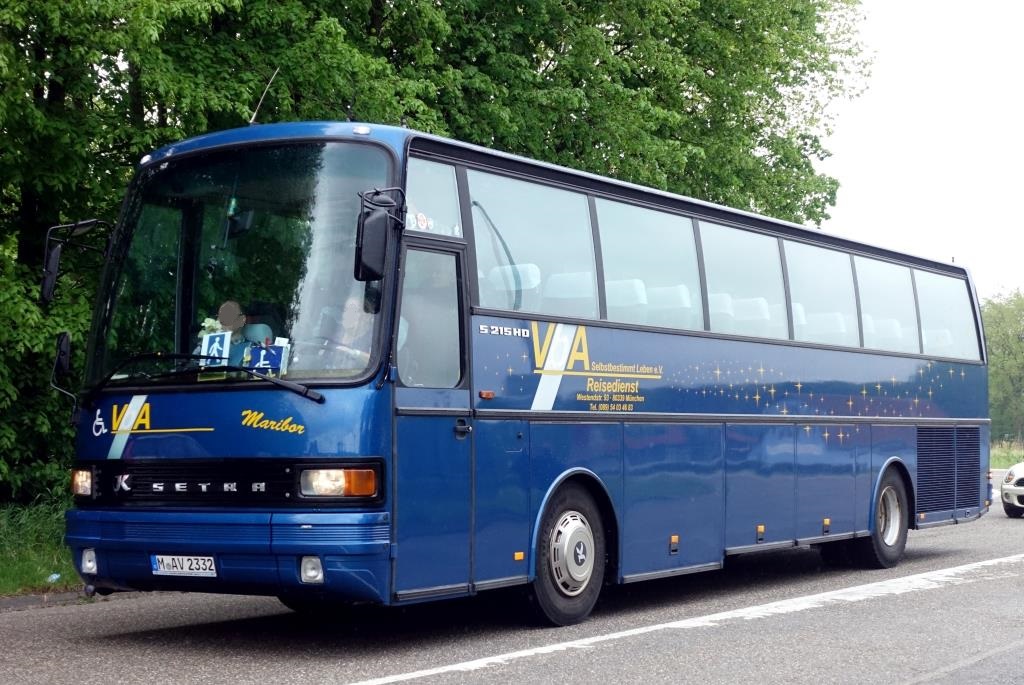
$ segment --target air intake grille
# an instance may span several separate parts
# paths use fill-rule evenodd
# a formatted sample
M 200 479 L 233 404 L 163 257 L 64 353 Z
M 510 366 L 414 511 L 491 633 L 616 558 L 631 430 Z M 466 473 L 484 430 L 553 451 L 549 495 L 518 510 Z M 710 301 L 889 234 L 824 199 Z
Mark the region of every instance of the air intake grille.
M 956 432 L 957 499 L 956 504 L 958 508 L 975 508 L 980 506 L 980 429 L 976 427 L 957 427 Z
M 980 429 L 976 427 L 961 427 L 953 428 L 923 427 L 918 429 L 917 447 L 918 455 L 918 483 L 917 512 L 949 511 L 958 508 L 977 508 L 980 504 Z
M 955 508 L 955 468 L 956 464 L 955 451 L 955 428 L 919 428 L 917 434 L 918 478 L 917 511 L 923 512 L 951 510 Z

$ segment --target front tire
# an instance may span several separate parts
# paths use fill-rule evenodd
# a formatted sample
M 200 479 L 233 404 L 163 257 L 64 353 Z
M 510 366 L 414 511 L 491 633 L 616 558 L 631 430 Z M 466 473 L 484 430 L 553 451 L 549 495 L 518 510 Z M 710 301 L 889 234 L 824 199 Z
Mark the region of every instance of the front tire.
M 865 566 L 871 568 L 890 568 L 896 566 L 902 557 L 906 545 L 910 512 L 908 499 L 903 481 L 894 469 L 889 469 L 884 475 L 879 485 L 878 492 L 874 505 L 875 525 L 869 536 L 858 540 L 858 559 Z
M 1021 518 L 1024 514 L 1024 507 L 1019 507 L 1008 503 L 1004 501 L 1003 504 L 1004 513 L 1005 513 L 1007 517 L 1014 518 Z
M 554 625 L 563 626 L 578 623 L 589 615 L 599 596 L 604 579 L 606 550 L 601 516 L 593 499 L 585 489 L 575 484 L 569 484 L 559 490 L 548 504 L 542 522 L 536 549 L 537 569 L 531 592 L 542 619 Z

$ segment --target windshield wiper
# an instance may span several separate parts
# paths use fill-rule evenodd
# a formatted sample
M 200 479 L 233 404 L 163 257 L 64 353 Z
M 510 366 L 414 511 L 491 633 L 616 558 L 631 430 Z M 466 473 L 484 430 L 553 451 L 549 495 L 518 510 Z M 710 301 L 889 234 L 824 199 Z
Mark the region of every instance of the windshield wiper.
M 302 384 L 272 376 L 262 374 L 250 368 L 233 365 L 222 365 L 212 367 L 208 366 L 204 367 L 198 367 L 200 372 L 206 371 L 208 372 L 231 371 L 243 372 L 255 378 L 268 381 L 275 385 L 289 390 L 301 396 L 309 399 L 318 403 L 323 403 L 325 400 L 323 395 L 317 391 L 309 387 Z M 220 357 L 202 357 L 206 359 L 223 359 Z
M 131 376 L 139 375 L 149 380 L 176 376 L 188 373 L 208 371 L 233 371 L 242 372 L 284 388 L 318 403 L 324 403 L 324 396 L 312 388 L 295 382 L 259 373 L 249 368 L 231 365 L 221 365 L 216 367 L 198 366 L 191 366 L 157 374 L 149 374 L 142 372 Z M 183 361 L 221 361 L 224 357 L 187 353 L 178 353 L 158 351 L 133 354 L 118 364 L 102 379 L 87 391 L 83 399 L 83 404 L 90 405 L 96 396 L 121 370 L 130 365 L 142 361 L 154 360 Z

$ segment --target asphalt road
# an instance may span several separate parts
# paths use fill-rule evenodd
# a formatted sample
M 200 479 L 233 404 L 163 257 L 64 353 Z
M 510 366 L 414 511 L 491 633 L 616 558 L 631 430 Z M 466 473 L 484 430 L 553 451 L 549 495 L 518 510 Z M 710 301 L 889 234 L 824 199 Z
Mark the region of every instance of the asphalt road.
M 824 567 L 816 550 L 797 549 L 731 558 L 723 571 L 607 589 L 592 617 L 581 625 L 559 629 L 535 627 L 524 615 L 524 600 L 519 592 L 483 593 L 478 598 L 397 609 L 363 608 L 317 622 L 290 612 L 273 599 L 175 594 L 131 595 L 85 604 L 0 612 L 0 683 L 339 683 L 362 682 L 469 683 L 485 682 L 648 683 L 764 682 L 769 683 L 977 683 L 1006 672 L 1005 682 L 1024 682 L 1018 659 L 1024 648 L 1021 625 L 1024 591 L 1024 520 L 1008 520 L 998 507 L 977 522 L 911 533 L 904 562 L 895 569 L 876 571 Z

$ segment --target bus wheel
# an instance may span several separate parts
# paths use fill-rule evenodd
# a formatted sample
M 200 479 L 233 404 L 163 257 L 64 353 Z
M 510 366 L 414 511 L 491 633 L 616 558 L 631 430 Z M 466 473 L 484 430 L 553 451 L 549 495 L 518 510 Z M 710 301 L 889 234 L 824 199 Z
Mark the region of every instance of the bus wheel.
M 859 547 L 859 559 L 863 565 L 872 568 L 889 568 L 895 566 L 902 557 L 907 540 L 909 509 L 908 499 L 903 481 L 894 469 L 889 469 L 881 480 L 874 508 L 874 529 L 868 537 L 857 540 Z
M 1003 503 L 1003 508 L 1006 515 L 1011 518 L 1021 518 L 1024 514 L 1024 508 L 1020 507 L 1004 502 Z
M 570 484 L 557 492 L 545 511 L 536 550 L 537 568 L 532 587 L 532 595 L 543 619 L 555 625 L 563 626 L 577 623 L 588 616 L 596 602 L 604 579 L 605 563 L 605 542 L 600 514 L 591 496 L 581 486 Z

